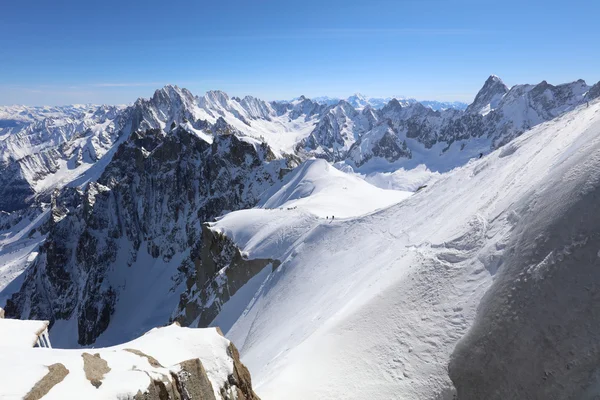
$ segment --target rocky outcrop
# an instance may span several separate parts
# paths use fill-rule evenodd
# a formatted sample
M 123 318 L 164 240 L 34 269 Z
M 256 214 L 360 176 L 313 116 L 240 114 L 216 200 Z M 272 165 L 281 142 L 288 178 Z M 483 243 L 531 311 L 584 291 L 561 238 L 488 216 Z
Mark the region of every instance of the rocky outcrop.
M 141 337 L 122 346 L 107 348 L 96 348 L 93 355 L 84 350 L 20 349 L 5 346 L 0 341 L 0 371 L 4 381 L 0 388 L 0 398 L 11 397 L 33 400 L 43 399 L 52 389 L 52 396 L 63 399 L 95 398 L 99 399 L 176 400 L 260 400 L 253 390 L 250 374 L 240 360 L 237 348 L 216 329 L 185 329 L 175 325 L 154 329 Z M 36 372 L 44 369 L 48 371 L 42 376 Z M 19 385 L 10 385 L 17 378 Z
M 42 379 L 38 381 L 30 391 L 24 396 L 24 400 L 37 400 L 41 399 L 56 385 L 62 382 L 69 373 L 70 372 L 62 363 L 56 363 L 48 366 L 48 372 Z
M 260 400 L 258 396 L 254 392 L 252 388 L 251 375 L 247 368 L 241 362 L 239 352 L 233 343 L 230 343 L 227 351 L 229 356 L 233 359 L 233 374 L 229 375 L 228 382 L 230 388 L 236 388 L 237 399 L 244 400 Z
M 253 277 L 268 266 L 273 270 L 279 266 L 280 261 L 272 259 L 247 259 L 231 239 L 219 232 L 211 230 L 209 224 L 204 224 L 202 228 L 202 243 L 197 256 L 191 260 L 193 273 L 188 275 L 187 289 L 181 296 L 179 306 L 172 318 L 184 326 L 205 327 L 209 325 L 219 313 L 223 305 L 241 288 Z

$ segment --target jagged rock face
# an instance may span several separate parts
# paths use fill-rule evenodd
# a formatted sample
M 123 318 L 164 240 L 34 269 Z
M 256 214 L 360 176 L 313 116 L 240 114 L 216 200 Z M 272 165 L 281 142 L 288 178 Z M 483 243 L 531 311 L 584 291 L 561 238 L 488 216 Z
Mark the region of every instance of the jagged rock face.
M 286 160 L 276 159 L 267 145 L 250 142 L 233 135 L 217 135 L 212 145 L 179 127 L 166 134 L 160 130 L 149 130 L 143 133 L 136 132 L 120 147 L 98 181 L 90 183 L 86 190 L 67 188 L 53 199 L 51 227 L 43 247 L 21 290 L 7 302 L 7 313 L 12 317 L 56 320 L 77 317 L 80 344 L 91 344 L 107 327 L 119 296 L 119 284 L 111 281 L 112 271 L 129 268 L 141 253 L 168 262 L 176 255 L 184 257 L 184 264 L 195 259 L 194 248 L 200 248 L 202 222 L 210 220 L 226 211 L 255 206 L 262 192 L 280 178 L 280 171 L 289 167 Z
M 34 190 L 24 177 L 17 162 L 10 162 L 0 167 L 0 209 L 9 212 L 18 210 L 27 206 L 27 199 L 35 194 Z
M 306 153 L 332 161 L 338 161 L 345 158 L 348 150 L 361 136 L 364 133 L 372 129 L 377 124 L 379 117 L 375 111 L 369 107 L 360 112 L 347 102 L 342 100 L 335 106 L 329 109 L 320 120 L 310 135 L 299 143 L 296 148 L 299 153 Z
M 268 259 L 247 259 L 231 239 L 220 233 L 212 230 L 206 223 L 202 228 L 202 239 L 201 246 L 195 251 L 196 257 L 190 259 L 190 265 L 186 265 L 188 274 L 187 290 L 181 295 L 179 306 L 172 319 L 184 326 L 201 327 L 207 327 L 219 313 L 223 305 L 243 286 L 252 278 L 265 268 L 270 266 L 272 271 L 280 265 L 280 260 Z
M 456 387 L 459 399 L 592 399 L 598 395 L 598 359 L 600 355 L 600 310 L 597 305 L 600 298 L 600 244 L 599 223 L 600 175 L 597 166 L 600 161 L 597 140 L 589 154 L 595 154 L 583 162 L 579 159 L 567 159 L 560 166 L 560 173 L 543 185 L 541 190 L 529 199 L 516 205 L 514 215 L 517 221 L 520 215 L 529 215 L 517 223 L 507 244 L 506 256 L 492 286 L 481 301 L 473 327 L 454 349 L 449 366 L 449 374 Z M 561 188 L 561 201 L 557 202 L 555 194 L 557 187 Z
M 486 114 L 497 108 L 502 98 L 509 92 L 509 88 L 503 83 L 501 79 L 496 76 L 492 75 L 486 81 L 481 89 L 476 96 L 472 104 L 467 107 L 466 112 L 469 113 Z
M 53 189 L 61 187 L 60 179 L 51 179 L 44 183 L 44 179 L 59 172 L 64 173 L 77 168 L 83 173 L 104 157 L 112 157 L 111 151 L 132 132 L 150 129 L 168 129 L 175 125 L 189 121 L 193 127 L 200 129 L 207 128 L 208 124 L 196 116 L 196 99 L 189 91 L 175 86 L 168 85 L 154 93 L 153 97 L 147 100 L 139 98 L 131 107 L 101 106 L 84 110 L 79 113 L 71 112 L 33 121 L 17 132 L 0 142 L 0 210 L 10 211 L 25 207 L 37 197 L 49 202 L 49 194 Z

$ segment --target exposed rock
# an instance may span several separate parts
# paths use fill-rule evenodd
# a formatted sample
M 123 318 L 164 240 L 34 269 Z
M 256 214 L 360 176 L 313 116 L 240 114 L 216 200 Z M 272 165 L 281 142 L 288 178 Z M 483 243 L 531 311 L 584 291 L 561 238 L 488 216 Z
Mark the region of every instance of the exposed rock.
M 82 357 L 84 362 L 84 370 L 86 378 L 93 386 L 97 388 L 102 385 L 102 380 L 105 374 L 109 372 L 111 369 L 106 361 L 102 359 L 98 353 L 92 355 L 88 353 L 82 353 Z
M 141 357 L 143 357 L 147 359 L 150 365 L 156 368 L 162 368 L 163 366 L 153 357 L 146 354 L 139 350 L 135 349 L 124 349 L 124 351 L 127 351 L 137 355 Z
M 184 326 L 190 326 L 197 320 L 197 327 L 207 327 L 219 313 L 223 304 L 227 302 L 235 293 L 253 277 L 270 264 L 272 269 L 279 267 L 280 261 L 271 259 L 246 259 L 231 239 L 220 233 L 212 230 L 205 223 L 202 227 L 202 242 L 199 256 L 193 259 L 195 272 L 193 281 L 188 282 L 188 289 L 181 297 L 178 310 L 172 319 L 179 322 Z
M 241 363 L 239 353 L 233 342 L 229 344 L 228 353 L 233 360 L 234 364 L 234 372 L 229 378 L 228 382 L 233 386 L 238 388 L 237 398 L 241 400 L 260 400 L 258 396 L 254 392 L 252 388 L 251 376 L 247 368 Z
M 196 359 L 192 359 L 179 363 L 180 371 L 172 374 L 176 383 L 177 388 L 182 400 L 192 400 L 197 399 L 216 400 L 214 394 L 213 388 L 208 378 L 205 370 L 200 360 Z M 223 396 L 224 400 L 229 397 Z
M 500 78 L 492 74 L 485 82 L 483 87 L 477 94 L 472 104 L 469 105 L 466 110 L 467 113 L 487 113 L 498 107 L 501 100 L 509 91 L 509 88 L 504 84 Z
M 38 400 L 42 398 L 56 385 L 63 381 L 65 377 L 69 374 L 69 370 L 61 363 L 56 363 L 48 366 L 48 373 L 39 381 L 35 385 L 31 390 L 24 398 L 24 400 Z
M 64 399 L 101 398 L 111 399 L 116 398 L 146 400 L 229 400 L 258 399 L 252 390 L 250 374 L 240 361 L 238 353 L 230 342 L 214 329 L 188 329 L 173 325 L 155 329 L 128 344 L 130 348 L 115 347 L 94 349 L 98 352 L 92 355 L 84 350 L 66 350 L 23 348 L 16 348 L 0 343 L 0 365 L 4 366 L 2 373 L 3 383 L 0 387 L 0 397 L 21 398 L 35 400 L 43 398 L 51 389 L 54 397 Z M 33 371 L 43 371 L 49 363 L 48 371 L 40 380 Z M 9 382 L 19 379 L 19 384 L 12 386 Z M 20 328 L 8 334 L 19 334 Z M 72 376 L 65 378 L 70 371 Z
M 133 398 L 135 400 L 181 400 L 182 398 L 181 393 L 174 383 L 172 383 L 166 375 L 163 375 L 161 379 L 153 378 L 152 377 L 150 385 L 143 393 L 140 389 Z M 199 399 L 203 399 L 202 397 L 198 397 Z

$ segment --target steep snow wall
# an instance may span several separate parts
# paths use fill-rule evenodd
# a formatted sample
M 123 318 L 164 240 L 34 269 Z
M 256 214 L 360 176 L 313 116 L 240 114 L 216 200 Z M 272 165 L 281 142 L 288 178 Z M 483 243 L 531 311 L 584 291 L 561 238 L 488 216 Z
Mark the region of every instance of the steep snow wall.
M 506 256 L 494 283 L 481 302 L 473 327 L 456 348 L 452 356 L 449 371 L 461 400 L 480 399 L 596 399 L 600 391 L 600 373 L 598 362 L 600 357 L 600 126 L 597 122 L 585 130 L 575 143 L 565 147 L 564 155 L 553 164 L 553 172 L 531 190 L 530 195 L 518 200 L 514 207 L 515 215 L 521 216 L 507 244 Z M 595 111 L 572 116 L 579 123 L 590 117 L 598 119 L 597 106 Z

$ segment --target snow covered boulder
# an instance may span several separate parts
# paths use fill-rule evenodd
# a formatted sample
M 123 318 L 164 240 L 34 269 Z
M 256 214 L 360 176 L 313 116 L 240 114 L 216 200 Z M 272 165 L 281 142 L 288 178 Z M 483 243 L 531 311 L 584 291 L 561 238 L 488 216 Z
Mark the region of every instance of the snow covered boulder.
M 196 399 L 219 400 L 259 400 L 252 388 L 250 374 L 239 359 L 239 353 L 233 344 L 223 336 L 218 329 L 188 329 L 174 324 L 167 327 L 153 329 L 142 337 L 121 345 L 105 348 L 70 350 L 28 348 L 0 345 L 0 375 L 6 384 L 0 385 L 0 398 L 49 399 L 115 399 L 156 400 L 175 399 L 179 400 Z

